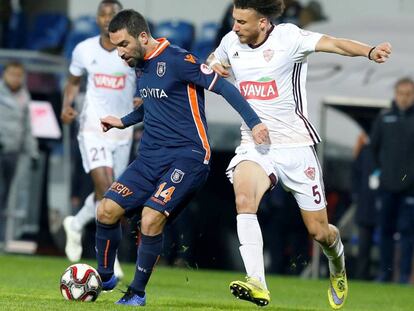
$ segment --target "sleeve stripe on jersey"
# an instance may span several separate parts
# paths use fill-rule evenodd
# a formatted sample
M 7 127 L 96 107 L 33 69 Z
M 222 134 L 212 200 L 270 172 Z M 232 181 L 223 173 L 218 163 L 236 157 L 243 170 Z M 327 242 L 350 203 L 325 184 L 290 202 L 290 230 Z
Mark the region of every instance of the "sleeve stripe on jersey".
M 203 148 L 205 149 L 206 153 L 204 160 L 204 164 L 208 164 L 209 161 L 211 156 L 211 152 L 206 130 L 202 121 L 201 118 L 198 104 L 196 88 L 194 84 L 188 84 L 187 88 L 188 96 L 189 101 L 192 114 L 197 130 L 199 136 L 202 142 Z
M 218 76 L 216 72 L 215 75 L 211 83 L 208 88 L 208 89 L 210 92 L 213 88 L 218 78 Z

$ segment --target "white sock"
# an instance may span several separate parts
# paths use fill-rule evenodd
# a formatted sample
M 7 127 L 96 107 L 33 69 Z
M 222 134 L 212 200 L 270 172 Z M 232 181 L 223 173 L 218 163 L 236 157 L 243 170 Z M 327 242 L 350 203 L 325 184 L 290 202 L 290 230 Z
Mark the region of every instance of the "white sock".
M 237 232 L 241 246 L 239 248 L 244 264 L 246 270 L 247 276 L 257 278 L 264 286 L 267 289 L 264 270 L 263 247 L 263 240 L 260 226 L 256 214 L 239 214 L 237 217 Z
M 329 268 L 330 272 L 332 275 L 336 275 L 342 272 L 345 268 L 345 264 L 344 247 L 341 240 L 339 230 L 334 226 L 329 224 L 330 228 L 334 228 L 337 233 L 336 238 L 332 245 L 328 247 L 321 244 L 320 244 L 324 254 L 325 254 L 328 259 L 329 263 Z
M 94 193 L 92 193 L 88 195 L 88 196 L 85 200 L 84 204 L 77 214 L 75 215 L 71 224 L 71 228 L 77 232 L 81 232 L 85 225 L 94 219 L 95 219 L 95 208 Z

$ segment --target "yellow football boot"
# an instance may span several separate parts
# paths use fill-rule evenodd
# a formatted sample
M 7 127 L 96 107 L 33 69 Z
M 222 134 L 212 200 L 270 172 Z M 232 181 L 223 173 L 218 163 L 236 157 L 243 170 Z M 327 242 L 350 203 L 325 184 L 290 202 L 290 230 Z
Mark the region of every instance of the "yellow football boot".
M 331 275 L 330 278 L 330 285 L 328 291 L 328 299 L 331 307 L 336 310 L 342 308 L 344 304 L 347 297 L 348 291 L 348 285 L 347 281 L 346 272 L 344 271 L 339 274 L 335 276 Z
M 270 293 L 262 284 L 257 278 L 246 277 L 246 281 L 234 281 L 230 283 L 230 291 L 236 298 L 249 301 L 257 305 L 262 307 L 268 305 L 270 301 Z

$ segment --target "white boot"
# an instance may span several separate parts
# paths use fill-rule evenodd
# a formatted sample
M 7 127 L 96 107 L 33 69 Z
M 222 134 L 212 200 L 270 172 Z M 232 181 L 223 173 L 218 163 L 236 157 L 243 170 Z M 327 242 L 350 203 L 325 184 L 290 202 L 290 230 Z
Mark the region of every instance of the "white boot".
M 118 256 L 116 256 L 114 264 L 114 274 L 118 279 L 122 279 L 124 276 L 123 270 L 122 269 L 120 265 L 120 263 L 118 259 Z
M 74 218 L 74 216 L 66 216 L 63 222 L 63 227 L 65 231 L 66 235 L 66 240 L 65 253 L 68 259 L 72 262 L 77 262 L 80 260 L 82 252 L 82 242 L 81 244 L 82 237 L 82 233 L 77 231 L 73 230 L 71 224 Z

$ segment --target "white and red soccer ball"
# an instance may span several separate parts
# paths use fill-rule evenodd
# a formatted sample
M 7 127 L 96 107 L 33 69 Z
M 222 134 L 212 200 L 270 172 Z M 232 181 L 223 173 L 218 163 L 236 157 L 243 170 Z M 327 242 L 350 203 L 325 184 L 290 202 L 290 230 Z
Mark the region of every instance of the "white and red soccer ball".
M 63 296 L 66 300 L 87 301 L 95 301 L 99 295 L 102 289 L 102 282 L 100 277 L 97 271 L 92 267 L 86 264 L 79 263 L 70 266 L 67 268 L 61 277 L 60 282 L 60 290 Z

